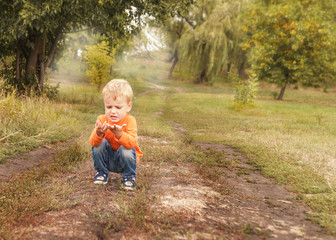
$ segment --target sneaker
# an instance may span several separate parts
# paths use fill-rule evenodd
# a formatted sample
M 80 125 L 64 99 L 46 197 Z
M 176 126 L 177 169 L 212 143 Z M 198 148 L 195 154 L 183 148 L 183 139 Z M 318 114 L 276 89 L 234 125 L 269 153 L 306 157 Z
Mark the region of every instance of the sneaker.
M 135 177 L 125 176 L 127 177 L 123 177 L 123 181 L 122 186 L 125 190 L 131 190 L 131 191 L 135 189 Z
M 101 171 L 97 172 L 94 178 L 94 183 L 97 184 L 107 184 L 108 180 L 108 175 L 102 171 L 100 170 Z

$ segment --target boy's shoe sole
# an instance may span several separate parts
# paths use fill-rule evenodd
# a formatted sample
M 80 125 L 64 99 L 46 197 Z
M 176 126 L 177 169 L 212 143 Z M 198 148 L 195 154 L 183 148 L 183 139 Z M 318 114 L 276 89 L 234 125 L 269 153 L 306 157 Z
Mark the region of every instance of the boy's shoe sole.
M 96 180 L 95 179 L 94 184 L 104 185 L 107 184 L 108 180 L 108 178 L 106 182 L 100 180 Z
M 124 190 L 133 191 L 135 188 L 135 178 L 131 178 L 131 179 L 124 178 L 122 185 L 122 187 Z
M 135 187 L 132 187 L 122 186 L 123 189 L 129 191 L 134 191 Z
M 106 174 L 102 171 L 98 171 L 100 172 L 97 172 L 94 178 L 94 184 L 107 184 L 108 180 L 108 174 Z

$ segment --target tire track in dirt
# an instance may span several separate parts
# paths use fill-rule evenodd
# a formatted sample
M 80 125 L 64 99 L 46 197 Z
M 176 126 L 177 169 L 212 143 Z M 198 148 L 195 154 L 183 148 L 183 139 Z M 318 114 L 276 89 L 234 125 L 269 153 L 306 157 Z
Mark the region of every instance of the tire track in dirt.
M 18 174 L 24 170 L 28 170 L 35 167 L 38 167 L 45 163 L 50 162 L 54 159 L 55 154 L 57 153 L 58 149 L 65 147 L 69 142 L 64 142 L 62 143 L 58 143 L 53 145 L 49 144 L 35 149 L 29 152 L 25 153 L 18 153 L 16 157 L 14 158 L 7 159 L 6 162 L 0 165 L 0 183 L 4 181 L 10 180 L 13 174 Z
M 212 230 L 217 231 L 213 226 L 221 226 L 225 228 L 230 228 L 239 231 L 239 228 L 244 227 L 244 232 L 250 231 L 253 239 L 336 239 L 335 237 L 324 234 L 319 226 L 305 219 L 310 210 L 301 203 L 295 200 L 295 194 L 288 191 L 283 187 L 275 184 L 273 180 L 265 177 L 253 166 L 247 163 L 248 159 L 241 153 L 229 146 L 204 142 L 194 142 L 193 144 L 203 151 L 216 151 L 222 154 L 226 161 L 235 162 L 233 169 L 223 168 L 217 168 L 217 172 L 221 173 L 217 182 L 208 182 L 209 186 L 214 186 L 209 189 L 210 195 L 215 196 L 216 201 L 211 198 L 206 201 L 206 207 L 202 208 L 205 213 L 200 215 L 197 219 L 198 224 L 213 222 Z M 181 136 L 186 137 L 186 131 L 181 124 L 170 121 L 168 122 Z M 229 189 L 228 193 L 220 194 L 217 190 L 217 195 L 213 193 L 223 184 Z M 202 189 L 202 185 L 194 187 L 196 189 Z

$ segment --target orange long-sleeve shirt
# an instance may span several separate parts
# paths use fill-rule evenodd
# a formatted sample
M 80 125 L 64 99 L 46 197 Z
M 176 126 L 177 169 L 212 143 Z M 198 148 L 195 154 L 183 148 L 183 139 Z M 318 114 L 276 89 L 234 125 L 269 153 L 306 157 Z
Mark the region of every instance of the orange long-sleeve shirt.
M 120 126 L 126 123 L 126 125 L 123 129 L 123 133 L 119 141 L 112 132 L 108 129 L 103 137 L 99 137 L 96 132 L 96 127 L 92 133 L 89 141 L 91 146 L 95 147 L 99 145 L 105 138 L 110 144 L 113 150 L 117 150 L 122 144 L 125 148 L 130 149 L 135 148 L 137 157 L 137 162 L 138 164 L 143 154 L 137 143 L 137 127 L 135 118 L 128 113 L 127 113 L 125 117 L 120 121 L 116 123 L 110 121 L 105 115 L 99 115 L 97 121 L 103 124 L 105 121 L 111 125 L 115 124 Z

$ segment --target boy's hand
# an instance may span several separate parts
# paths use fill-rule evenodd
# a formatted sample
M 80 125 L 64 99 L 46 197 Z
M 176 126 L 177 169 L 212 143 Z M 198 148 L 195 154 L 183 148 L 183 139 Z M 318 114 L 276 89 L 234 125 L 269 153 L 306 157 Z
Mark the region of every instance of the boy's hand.
M 103 137 L 106 132 L 108 128 L 109 124 L 105 121 L 103 124 L 98 121 L 96 123 L 96 132 L 99 137 Z
M 108 125 L 108 129 L 114 134 L 117 139 L 120 139 L 122 135 L 123 131 L 122 132 L 123 128 L 127 125 L 125 124 L 124 124 L 121 126 L 114 124 L 113 126 L 108 124 L 106 125 Z

